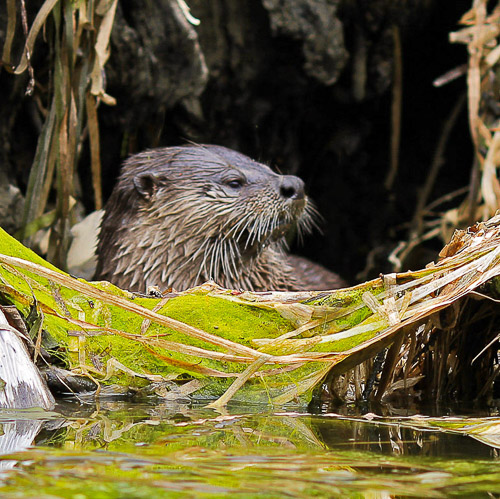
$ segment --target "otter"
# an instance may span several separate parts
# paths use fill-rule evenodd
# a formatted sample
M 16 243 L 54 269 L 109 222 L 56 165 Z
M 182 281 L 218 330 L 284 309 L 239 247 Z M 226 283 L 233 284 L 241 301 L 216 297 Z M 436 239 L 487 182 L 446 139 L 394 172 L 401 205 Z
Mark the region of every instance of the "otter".
M 148 150 L 130 157 L 124 163 L 117 183 L 105 207 L 98 241 L 96 279 L 109 281 L 124 289 L 144 292 L 149 285 L 184 290 L 211 279 L 225 288 L 259 291 L 272 290 L 321 290 L 341 287 L 345 284 L 338 275 L 304 258 L 286 253 L 286 236 L 294 229 L 301 235 L 314 227 L 315 209 L 305 194 L 303 181 L 296 176 L 275 174 L 269 167 L 231 149 L 214 145 L 188 145 Z

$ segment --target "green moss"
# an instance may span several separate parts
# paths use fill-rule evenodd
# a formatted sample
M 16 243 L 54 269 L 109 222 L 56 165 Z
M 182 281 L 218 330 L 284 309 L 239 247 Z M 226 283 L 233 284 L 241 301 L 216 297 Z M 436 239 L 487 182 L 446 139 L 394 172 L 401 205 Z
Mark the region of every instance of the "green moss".
M 51 264 L 8 234 L 1 228 L 0 229 L 1 253 L 5 255 L 27 260 L 53 270 L 64 273 Z
M 47 332 L 43 345 L 71 367 L 89 373 L 106 384 L 113 383 L 140 388 L 147 384 L 150 375 L 159 375 L 172 379 L 203 378 L 204 384 L 197 394 L 202 397 L 219 397 L 240 373 L 247 369 L 249 362 L 230 361 L 214 354 L 218 353 L 249 357 L 241 351 L 244 346 L 255 350 L 255 340 L 271 340 L 295 329 L 295 325 L 271 307 L 264 307 L 226 299 L 224 294 L 207 287 L 189 291 L 167 301 L 157 313 L 179 321 L 211 335 L 212 339 L 199 337 L 149 321 L 126 307 L 112 304 L 115 296 L 148 310 L 156 310 L 160 303 L 159 299 L 139 297 L 104 282 L 88 284 L 106 293 L 98 299 L 89 291 L 88 296 L 78 288 L 77 281 L 62 272 L 63 280 L 40 277 L 34 272 L 2 265 L 0 269 L 0 291 L 5 299 L 16 305 L 26 317 L 34 309 L 44 316 L 43 327 Z M 263 346 L 260 351 L 276 355 L 300 354 L 308 351 L 335 352 L 349 349 L 372 337 L 374 333 L 366 333 L 327 343 L 318 343 L 317 337 L 352 328 L 372 314 L 362 301 L 362 294 L 368 290 L 376 295 L 383 289 L 377 280 L 365 286 L 339 291 L 308 302 L 314 320 L 322 321 L 318 326 L 289 341 Z M 261 374 L 248 379 L 234 400 L 268 403 L 285 392 L 305 404 L 311 398 L 312 390 L 324 374 L 325 363 L 308 362 L 301 366 L 269 364 L 260 368 Z M 56 269 L 5 233 L 0 231 L 0 253 L 32 261 L 52 270 Z M 237 345 L 233 349 L 217 342 L 218 337 Z M 185 348 L 201 348 L 202 352 L 190 351 Z
M 173 318 L 205 331 L 240 344 L 250 346 L 253 338 L 274 337 L 290 330 L 290 324 L 275 312 L 258 309 L 205 295 L 182 295 L 169 301 L 158 313 Z M 128 367 L 140 373 L 144 372 L 163 375 L 178 374 L 189 371 L 193 376 L 200 377 L 197 373 L 186 368 L 173 366 L 165 362 L 165 358 L 220 370 L 235 372 L 241 372 L 246 368 L 245 364 L 217 361 L 165 350 L 151 343 L 150 348 L 162 356 L 163 360 L 145 349 L 141 342 L 125 338 L 111 333 L 102 332 L 85 338 L 85 347 L 89 353 L 102 354 L 102 361 L 105 362 L 113 357 Z M 117 307 L 93 304 L 92 309 L 88 303 L 82 302 L 80 306 L 85 314 L 93 314 L 97 324 L 105 326 L 107 317 L 112 328 L 140 336 L 143 319 L 137 315 L 124 313 Z M 146 337 L 163 339 L 169 341 L 215 351 L 226 352 L 225 348 L 210 343 L 164 327 L 152 322 L 145 333 Z M 150 309 L 157 305 L 158 299 L 141 299 L 140 304 Z M 96 314 L 100 306 L 101 310 Z
M 173 318 L 179 320 L 203 330 L 245 345 L 250 346 L 251 339 L 264 338 L 272 338 L 280 335 L 292 329 L 290 322 L 281 317 L 277 312 L 239 304 L 219 298 L 215 298 L 207 295 L 186 295 L 169 301 L 160 312 Z

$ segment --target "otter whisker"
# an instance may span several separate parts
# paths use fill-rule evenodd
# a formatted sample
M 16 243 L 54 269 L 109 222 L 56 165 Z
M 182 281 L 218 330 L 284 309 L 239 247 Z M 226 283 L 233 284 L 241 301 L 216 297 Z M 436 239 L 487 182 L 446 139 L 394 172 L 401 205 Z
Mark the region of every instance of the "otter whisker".
M 248 227 L 252 222 L 253 221 L 249 218 L 247 222 L 240 230 L 239 234 L 235 238 L 237 242 L 239 242 L 241 238 L 245 233 L 246 232 Z M 245 247 L 246 249 L 246 246 Z
M 258 234 L 258 229 L 259 219 L 255 219 L 253 224 L 250 230 L 249 229 L 249 233 L 245 247 L 246 250 L 248 246 L 252 247 L 255 242 L 256 238 Z
M 209 241 L 210 240 L 206 239 L 191 256 L 185 261 L 186 262 L 179 267 L 181 268 L 187 265 L 187 264 L 195 261 L 197 257 L 201 254 L 207 254 L 209 249 Z
M 215 244 L 214 246 L 210 247 L 209 251 L 204 260 L 205 265 L 204 266 L 205 271 L 204 274 L 206 278 L 211 279 L 213 278 L 213 266 L 214 254 L 216 250 Z M 208 263 L 208 269 L 207 267 L 206 263 L 207 265 Z
M 245 228 L 244 227 L 238 235 L 238 231 L 240 228 L 245 222 L 249 224 L 251 216 L 248 212 L 240 220 L 227 231 L 226 236 L 227 238 L 231 237 L 235 237 L 239 239 L 241 237 L 241 233 L 243 232 Z M 223 231 L 229 226 L 232 224 L 233 220 L 231 219 L 226 222 L 222 228 Z
M 230 263 L 232 266 L 234 273 L 231 275 L 233 275 L 233 279 L 237 279 L 238 273 L 238 268 L 237 263 L 241 261 L 241 256 L 236 243 L 233 239 L 229 241 L 230 245 L 230 257 L 231 255 Z
M 219 254 L 220 248 L 218 240 L 215 245 L 215 248 L 213 252 L 212 251 L 212 256 L 210 268 L 210 278 L 214 280 L 218 278 L 219 272 L 218 273 L 219 261 Z
M 264 232 L 265 234 L 269 234 L 271 231 L 269 230 L 271 222 L 271 220 L 269 217 L 265 222 Z
M 262 241 L 262 237 L 265 233 L 264 228 L 264 222 L 263 220 L 259 218 L 258 222 L 259 222 L 257 230 L 257 241 Z
M 224 248 L 223 269 L 224 273 L 234 280 L 235 275 L 233 271 L 232 264 L 234 255 L 230 240 L 224 240 Z
M 306 205 L 303 215 L 303 217 L 307 218 L 313 225 L 314 227 L 318 229 L 320 228 L 318 224 L 317 225 L 317 221 L 322 222 L 324 221 L 324 219 L 312 201 L 309 201 Z M 299 221 L 300 223 L 300 218 Z

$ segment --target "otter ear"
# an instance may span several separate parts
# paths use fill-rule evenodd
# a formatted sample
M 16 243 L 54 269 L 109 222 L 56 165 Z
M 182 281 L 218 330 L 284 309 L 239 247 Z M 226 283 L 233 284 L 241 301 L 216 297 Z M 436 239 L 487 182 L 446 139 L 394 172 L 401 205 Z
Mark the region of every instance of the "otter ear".
M 142 173 L 135 176 L 133 180 L 134 185 L 137 192 L 142 197 L 146 200 L 150 200 L 151 198 L 157 190 L 159 185 L 159 178 L 153 174 L 149 173 Z

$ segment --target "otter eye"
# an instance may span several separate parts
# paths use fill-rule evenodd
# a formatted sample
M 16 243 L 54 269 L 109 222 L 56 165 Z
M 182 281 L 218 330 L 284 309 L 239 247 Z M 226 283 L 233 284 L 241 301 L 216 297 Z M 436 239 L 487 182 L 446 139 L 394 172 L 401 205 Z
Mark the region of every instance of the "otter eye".
M 241 188 L 243 184 L 243 180 L 239 179 L 231 179 L 226 182 L 226 185 L 233 189 L 239 189 Z

